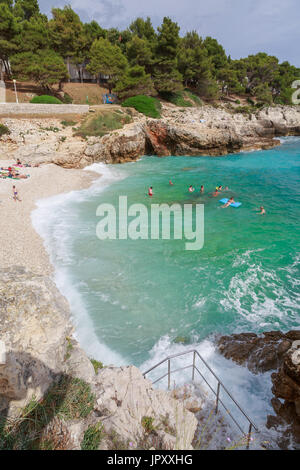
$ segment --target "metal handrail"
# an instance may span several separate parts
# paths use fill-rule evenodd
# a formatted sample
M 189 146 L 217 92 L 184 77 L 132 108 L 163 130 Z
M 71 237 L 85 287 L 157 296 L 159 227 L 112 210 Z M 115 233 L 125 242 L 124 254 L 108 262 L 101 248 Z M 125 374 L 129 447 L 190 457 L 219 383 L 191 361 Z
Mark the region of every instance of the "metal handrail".
M 211 368 L 207 363 L 202 357 L 196 349 L 187 351 L 169 356 L 153 366 L 142 374 L 145 378 L 149 373 L 157 368 L 161 365 L 167 362 L 168 364 L 168 372 L 159 378 L 155 380 L 154 384 L 166 377 L 168 377 L 168 389 L 170 389 L 171 381 L 171 374 L 179 371 L 188 369 L 192 367 L 192 381 L 194 381 L 195 371 L 199 372 L 198 373 L 205 382 L 216 397 L 215 413 L 219 412 L 218 411 L 219 403 L 223 406 L 228 414 L 237 426 L 247 439 L 247 449 L 249 449 L 251 434 L 253 428 L 256 432 L 260 432 L 256 426 L 243 409 L 227 389 Z M 248 433 L 245 433 L 220 398 L 220 393 L 221 387 L 247 420 L 249 424 L 249 428 Z M 196 366 L 196 358 L 197 356 L 211 373 L 217 381 L 217 390 L 216 392 L 203 375 Z M 175 358 L 180 357 L 187 355 L 193 353 L 193 364 L 185 367 L 179 368 L 175 370 L 171 371 L 171 360 Z

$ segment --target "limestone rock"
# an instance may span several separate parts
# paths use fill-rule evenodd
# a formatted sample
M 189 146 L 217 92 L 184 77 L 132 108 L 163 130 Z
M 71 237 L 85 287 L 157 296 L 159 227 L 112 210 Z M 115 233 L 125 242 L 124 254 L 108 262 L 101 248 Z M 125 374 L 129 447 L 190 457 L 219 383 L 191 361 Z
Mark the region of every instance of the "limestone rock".
M 105 368 L 98 372 L 96 380 L 96 387 L 97 402 L 96 409 L 99 414 L 107 433 L 115 433 L 122 438 L 124 442 L 131 442 L 136 446 L 147 437 L 147 431 L 145 436 L 145 429 L 142 424 L 143 417 L 153 418 L 154 436 L 148 437 L 148 441 L 154 444 L 158 442 L 166 449 L 190 449 L 197 425 L 197 421 L 194 415 L 186 409 L 181 402 L 173 398 L 170 392 L 154 389 L 150 381 L 144 378 L 140 371 L 135 366 L 118 368 Z M 172 436 L 169 431 L 173 430 Z
M 5 350 L 4 360 L 0 365 L 0 411 L 10 405 L 10 412 L 24 405 L 34 394 L 37 399 L 42 397 L 45 392 L 59 374 L 64 373 L 82 378 L 91 378 L 93 369 L 87 357 L 74 340 L 74 344 L 69 365 L 67 355 L 69 343 L 69 338 L 72 334 L 73 328 L 69 319 L 69 308 L 65 299 L 58 291 L 54 283 L 47 277 L 35 275 L 20 266 L 0 270 L 0 308 L 1 314 L 0 339 Z

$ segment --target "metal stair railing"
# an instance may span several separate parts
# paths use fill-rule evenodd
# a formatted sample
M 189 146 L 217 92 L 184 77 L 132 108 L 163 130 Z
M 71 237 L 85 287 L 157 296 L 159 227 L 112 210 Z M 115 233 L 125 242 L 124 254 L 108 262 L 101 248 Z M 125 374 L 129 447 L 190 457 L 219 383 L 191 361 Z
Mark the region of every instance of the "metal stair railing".
M 202 357 L 197 350 L 191 350 L 172 355 L 167 357 L 142 374 L 145 378 L 151 372 L 156 369 L 161 365 L 167 362 L 168 364 L 168 371 L 152 383 L 155 384 L 164 378 L 168 376 L 168 390 L 170 390 L 171 382 L 171 374 L 192 368 L 192 382 L 195 378 L 195 372 L 196 370 L 216 397 L 215 409 L 215 413 L 218 413 L 220 403 L 223 406 L 225 410 L 242 433 L 246 437 L 247 443 L 246 448 L 249 449 L 252 430 L 259 432 L 257 427 L 234 398 L 204 359 Z M 222 388 L 230 399 L 239 410 L 249 423 L 248 433 L 245 433 L 244 431 L 220 398 L 220 392 Z M 196 365 L 196 358 L 198 357 L 215 378 L 217 382 L 217 392 L 213 388 L 200 371 Z M 187 366 L 171 370 L 171 360 L 175 358 L 184 356 L 189 354 L 193 354 L 193 363 Z

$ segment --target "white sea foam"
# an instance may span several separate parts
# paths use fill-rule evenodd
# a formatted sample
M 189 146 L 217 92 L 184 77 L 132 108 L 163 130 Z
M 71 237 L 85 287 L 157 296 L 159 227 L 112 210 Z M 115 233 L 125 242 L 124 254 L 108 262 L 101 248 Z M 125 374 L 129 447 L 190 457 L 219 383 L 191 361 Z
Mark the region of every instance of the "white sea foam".
M 93 171 L 101 175 L 89 188 L 58 195 L 45 199 L 37 201 L 37 209 L 32 212 L 31 216 L 33 225 L 35 229 L 44 240 L 44 245 L 50 257 L 51 262 L 55 268 L 54 279 L 59 290 L 68 299 L 72 314 L 72 320 L 76 330 L 75 336 L 88 354 L 96 359 L 103 359 L 104 356 L 107 362 L 119 365 L 126 363 L 126 359 L 111 350 L 106 346 L 100 343 L 94 331 L 94 327 L 83 301 L 78 288 L 72 279 L 68 266 L 72 260 L 71 240 L 72 232 L 68 227 L 73 226 L 77 216 L 75 212 L 70 209 L 70 204 L 76 202 L 87 200 L 93 195 L 100 193 L 107 187 L 119 180 L 126 178 L 126 172 L 114 169 L 109 166 L 102 163 L 97 163 L 86 168 L 86 170 Z
M 168 356 L 196 349 L 204 360 L 210 367 L 239 404 L 247 413 L 254 423 L 262 429 L 265 423 L 267 414 L 273 413 L 270 403 L 271 395 L 271 382 L 270 373 L 260 374 L 254 375 L 245 367 L 237 365 L 232 361 L 226 359 L 218 353 L 212 340 L 207 339 L 202 342 L 186 345 L 172 343 L 169 336 L 163 336 L 155 345 L 150 352 L 150 358 L 141 365 L 140 369 L 144 372 Z M 183 385 L 191 380 L 192 369 L 188 369 L 171 375 L 171 388 Z M 223 391 L 221 398 L 228 407 L 243 429 L 247 430 L 247 421 Z M 179 368 L 187 367 L 193 363 L 193 353 L 180 357 L 171 359 L 171 370 L 173 371 Z M 196 364 L 199 369 L 205 378 L 216 391 L 217 389 L 217 382 L 213 375 L 198 358 Z M 164 363 L 148 375 L 154 381 L 168 372 L 168 364 Z M 195 379 L 211 399 L 215 399 L 202 378 L 196 372 Z M 158 382 L 157 386 L 167 388 L 167 376 L 164 379 Z M 234 376 L 234 380 L 230 379 Z

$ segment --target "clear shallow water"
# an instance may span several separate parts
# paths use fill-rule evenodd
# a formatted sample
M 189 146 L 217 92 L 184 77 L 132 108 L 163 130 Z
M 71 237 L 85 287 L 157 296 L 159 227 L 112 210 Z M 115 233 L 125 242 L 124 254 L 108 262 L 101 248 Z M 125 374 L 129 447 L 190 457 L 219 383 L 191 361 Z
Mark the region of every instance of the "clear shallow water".
M 90 354 L 108 364 L 132 363 L 144 369 L 172 353 L 196 347 L 217 371 L 231 390 L 235 392 L 248 409 L 253 401 L 253 416 L 260 420 L 270 409 L 269 375 L 255 376 L 218 355 L 211 341 L 212 335 L 251 331 L 257 333 L 268 330 L 286 330 L 300 327 L 299 232 L 300 202 L 300 138 L 287 138 L 281 147 L 268 151 L 244 153 L 219 158 L 203 157 L 143 157 L 139 162 L 112 166 L 94 165 L 94 169 L 105 175 L 89 189 L 41 201 L 33 216 L 35 226 L 44 238 L 56 270 L 57 284 L 70 302 L 79 339 Z M 184 251 L 184 241 L 148 240 L 111 240 L 101 241 L 96 238 L 96 210 L 99 204 L 105 202 L 117 204 L 119 195 L 128 195 L 128 203 L 173 203 L 200 202 L 205 204 L 205 245 L 201 251 Z M 242 208 L 221 210 L 218 198 L 212 198 L 208 195 L 220 184 L 231 188 L 223 197 L 233 197 L 242 203 Z M 190 183 L 198 189 L 204 183 L 205 195 L 189 194 L 187 190 Z M 266 217 L 259 216 L 255 211 L 263 204 L 268 212 Z M 152 201 L 146 196 L 149 185 L 155 190 Z M 186 338 L 185 346 L 174 342 L 178 336 Z M 168 183 L 170 177 L 175 184 L 172 188 Z

